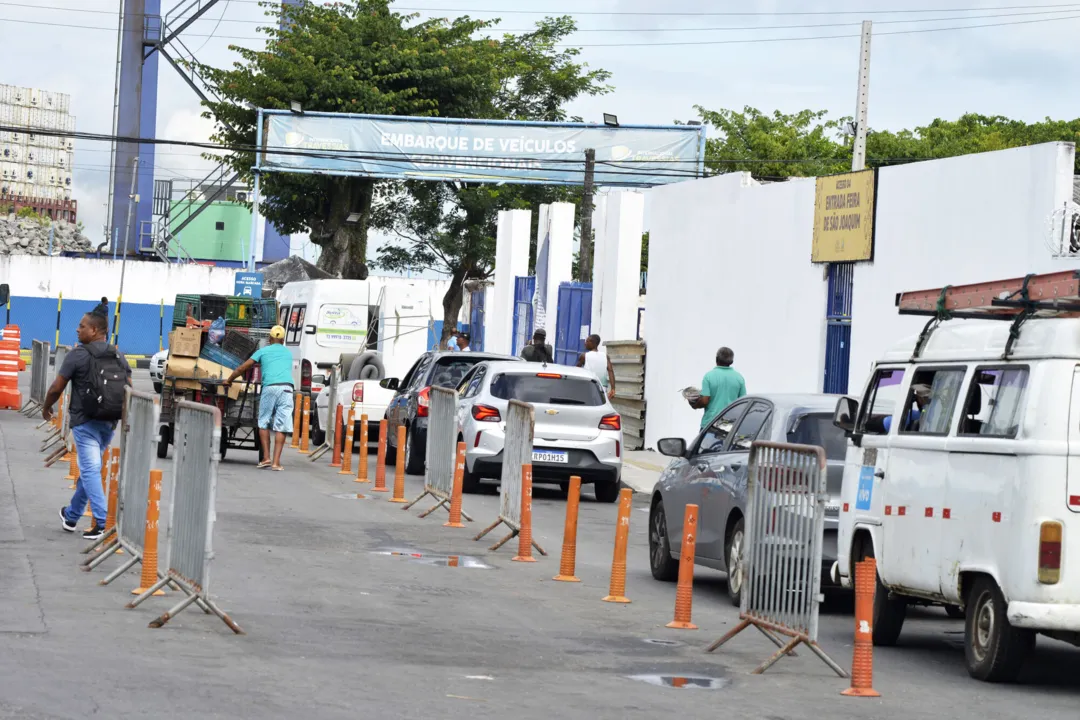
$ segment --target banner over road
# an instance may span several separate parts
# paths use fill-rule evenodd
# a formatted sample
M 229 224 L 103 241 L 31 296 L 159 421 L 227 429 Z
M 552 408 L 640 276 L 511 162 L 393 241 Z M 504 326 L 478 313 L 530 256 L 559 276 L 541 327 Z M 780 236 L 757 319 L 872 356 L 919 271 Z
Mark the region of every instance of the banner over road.
M 256 169 L 265 172 L 284 172 L 422 180 L 449 180 L 525 184 L 582 185 L 584 178 L 584 151 L 592 147 L 596 152 L 596 184 L 607 186 L 647 187 L 702 177 L 705 146 L 704 126 L 613 126 L 586 124 L 446 119 L 262 110 L 260 146 Z

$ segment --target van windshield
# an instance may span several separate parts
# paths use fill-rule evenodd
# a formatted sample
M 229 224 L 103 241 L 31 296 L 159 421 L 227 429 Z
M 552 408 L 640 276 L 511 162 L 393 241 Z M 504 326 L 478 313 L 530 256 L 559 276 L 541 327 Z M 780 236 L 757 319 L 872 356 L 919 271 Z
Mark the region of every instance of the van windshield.
M 556 373 L 541 373 L 537 374 L 501 374 L 495 377 L 491 384 L 491 393 L 495 398 L 539 404 L 564 405 L 574 405 L 596 407 L 604 405 L 604 395 L 598 383 L 588 378 L 562 376 Z
M 827 459 L 843 461 L 846 455 L 847 445 L 844 432 L 833 424 L 832 414 L 822 413 L 809 413 L 796 418 L 787 436 L 788 442 L 799 444 L 819 446 L 824 448 Z

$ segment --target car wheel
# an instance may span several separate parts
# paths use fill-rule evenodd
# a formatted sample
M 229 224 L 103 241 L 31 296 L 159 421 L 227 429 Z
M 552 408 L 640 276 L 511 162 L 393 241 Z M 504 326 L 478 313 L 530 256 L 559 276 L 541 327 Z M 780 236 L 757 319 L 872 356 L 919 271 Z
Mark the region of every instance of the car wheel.
M 481 479 L 478 474 L 470 471 L 466 461 L 462 479 L 462 493 L 477 493 L 481 491 Z
M 408 432 L 406 439 L 406 444 L 404 452 L 405 472 L 410 475 L 419 475 L 424 473 L 425 469 L 425 458 L 416 449 L 414 441 L 414 433 Z
M 170 432 L 168 427 L 164 426 L 159 431 L 159 439 L 157 447 L 157 457 L 160 459 L 166 459 L 168 454 L 168 450 L 170 443 Z
M 163 382 L 153 382 L 153 386 L 155 393 L 160 394 L 163 389 Z
M 904 623 L 908 604 L 905 598 L 898 596 L 891 596 L 889 590 L 883 585 L 880 574 L 877 572 L 873 611 L 873 642 L 874 646 L 890 647 L 896 645 Z M 873 545 L 868 540 L 863 547 L 860 560 L 875 557 Z
M 967 616 L 964 610 L 961 606 L 951 605 L 945 605 L 945 611 L 948 617 L 952 619 L 963 619 Z
M 742 555 L 745 539 L 745 526 L 743 518 L 739 518 L 731 529 L 725 542 L 725 554 L 728 579 L 727 584 L 728 595 L 733 605 L 740 606 L 745 576 L 742 561 Z
M 599 480 L 594 482 L 594 494 L 597 501 L 603 503 L 614 503 L 619 499 L 620 491 L 620 483 L 617 481 L 603 481 Z
M 1016 680 L 1025 661 L 1035 646 L 1035 635 L 1033 631 L 1016 628 L 1010 625 L 1007 618 L 1007 606 L 1001 591 L 992 579 L 984 576 L 979 578 L 974 584 L 966 601 L 965 653 L 969 674 L 974 678 L 989 682 L 1011 682 Z
M 661 581 L 670 582 L 677 580 L 678 570 L 678 563 L 671 555 L 666 520 L 666 515 L 662 499 L 658 496 L 654 502 L 650 513 L 649 538 L 650 568 L 654 578 Z

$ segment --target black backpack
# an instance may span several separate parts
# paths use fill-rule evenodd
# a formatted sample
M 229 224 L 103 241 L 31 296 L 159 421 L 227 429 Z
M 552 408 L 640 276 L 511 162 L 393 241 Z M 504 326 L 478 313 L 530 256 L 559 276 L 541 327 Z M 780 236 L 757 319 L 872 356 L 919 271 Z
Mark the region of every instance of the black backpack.
M 125 399 L 125 388 L 127 384 L 128 366 L 121 358 L 115 346 L 108 345 L 104 350 L 96 351 L 89 346 L 84 346 L 89 354 L 87 386 L 82 398 L 82 412 L 89 419 L 108 421 L 117 421 L 122 418 Z

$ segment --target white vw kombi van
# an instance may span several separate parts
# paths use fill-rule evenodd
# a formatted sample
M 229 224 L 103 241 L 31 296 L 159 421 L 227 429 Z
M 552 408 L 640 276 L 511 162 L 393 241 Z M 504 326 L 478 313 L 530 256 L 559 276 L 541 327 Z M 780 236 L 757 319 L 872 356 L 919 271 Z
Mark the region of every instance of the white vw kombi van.
M 1080 645 L 1080 317 L 1040 318 L 1033 314 L 1021 321 L 949 319 L 893 347 L 874 367 L 861 401 L 840 399 L 834 421 L 850 436 L 842 491 L 837 572 L 843 585 L 851 587 L 857 560 L 876 557 L 878 576 L 873 623 L 874 644 L 896 644 L 909 604 L 923 601 L 964 609 L 966 661 L 971 676 L 988 681 L 1014 680 L 1035 643 L 1037 633 Z

